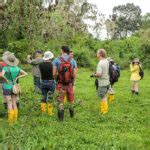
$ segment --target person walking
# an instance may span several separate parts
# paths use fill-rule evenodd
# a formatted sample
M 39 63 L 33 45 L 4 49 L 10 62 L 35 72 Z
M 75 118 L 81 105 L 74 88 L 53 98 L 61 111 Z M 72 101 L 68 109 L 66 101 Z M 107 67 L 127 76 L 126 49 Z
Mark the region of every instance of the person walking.
M 5 55 L 2 57 L 3 61 L 8 65 L 4 67 L 3 66 L 1 77 L 6 81 L 3 84 L 3 94 L 5 95 L 7 102 L 8 116 L 8 120 L 9 122 L 13 122 L 17 121 L 18 115 L 17 100 L 17 96 L 13 91 L 13 87 L 15 83 L 16 83 L 18 79 L 26 76 L 27 74 L 26 72 L 18 67 L 19 61 L 14 55 L 15 54 L 11 54 L 9 55 Z
M 56 71 L 56 69 L 53 65 L 51 60 L 52 60 L 54 56 L 52 52 L 50 51 L 46 51 L 44 54 L 43 61 L 39 66 L 40 71 L 41 75 L 41 88 L 43 97 L 41 101 L 41 111 L 42 113 L 47 111 L 48 109 L 48 115 L 53 115 L 53 106 L 52 104 L 53 96 L 55 89 L 55 84 L 54 75 Z
M 109 63 L 107 59 L 106 58 L 106 50 L 102 49 L 99 49 L 97 52 L 97 57 L 99 60 L 99 64 L 98 62 L 96 73 L 95 73 L 92 75 L 98 79 L 98 95 L 101 99 L 100 106 L 100 110 L 102 114 L 106 114 L 108 111 L 107 95 L 108 90 L 110 85 L 109 76 Z
M 75 68 L 76 66 L 76 61 L 72 58 L 69 56 L 70 52 L 70 50 L 68 46 L 62 46 L 61 49 L 61 53 L 62 55 L 54 60 L 53 63 L 56 68 L 57 80 L 56 91 L 58 94 L 57 98 L 58 104 L 58 119 L 61 121 L 65 120 L 64 119 L 64 101 L 65 93 L 67 96 L 67 100 L 70 104 L 69 110 L 70 114 L 70 117 L 74 117 L 74 110 L 73 106 L 74 100 L 74 96 L 73 83 L 76 76 Z
M 140 72 L 140 66 L 141 68 L 140 62 L 138 58 L 134 58 L 131 64 L 130 65 L 131 78 L 130 76 L 131 84 L 131 90 L 132 94 L 134 94 L 138 95 L 139 93 L 139 81 L 141 78 L 139 74 Z

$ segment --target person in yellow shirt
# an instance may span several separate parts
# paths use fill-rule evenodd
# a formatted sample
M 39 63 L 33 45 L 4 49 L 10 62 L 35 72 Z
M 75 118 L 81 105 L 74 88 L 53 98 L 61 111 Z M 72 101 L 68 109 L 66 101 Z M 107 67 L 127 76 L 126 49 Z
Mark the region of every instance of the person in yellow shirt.
M 140 62 L 138 58 L 134 58 L 134 59 L 130 65 L 130 69 L 131 75 L 130 79 L 132 83 L 131 86 L 131 90 L 133 95 L 134 94 L 138 95 L 139 93 L 139 87 L 138 83 L 141 78 L 139 74 L 140 70 Z

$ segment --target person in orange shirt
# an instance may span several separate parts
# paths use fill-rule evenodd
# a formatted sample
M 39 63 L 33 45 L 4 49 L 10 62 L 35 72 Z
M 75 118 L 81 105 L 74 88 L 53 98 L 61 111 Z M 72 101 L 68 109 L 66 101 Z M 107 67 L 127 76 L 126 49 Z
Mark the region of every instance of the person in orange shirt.
M 141 78 L 139 74 L 140 70 L 140 62 L 138 58 L 134 58 L 134 59 L 130 65 L 130 69 L 131 75 L 130 79 L 131 81 L 131 88 L 132 94 L 134 94 L 138 95 L 139 93 L 139 84 L 138 86 L 139 82 L 139 81 Z

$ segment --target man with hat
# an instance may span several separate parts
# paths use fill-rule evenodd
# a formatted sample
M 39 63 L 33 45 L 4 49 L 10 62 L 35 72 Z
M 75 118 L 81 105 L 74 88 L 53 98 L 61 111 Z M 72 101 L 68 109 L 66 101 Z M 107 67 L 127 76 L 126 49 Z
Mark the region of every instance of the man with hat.
M 13 93 L 13 87 L 16 82 L 18 79 L 23 77 L 27 75 L 27 73 L 18 67 L 19 61 L 14 55 L 12 52 L 11 54 L 7 55 L 5 55 L 2 57 L 3 61 L 8 65 L 4 67 L 3 67 L 1 76 L 6 82 L 3 83 L 3 93 L 5 96 L 7 101 L 8 117 L 9 122 L 12 122 L 17 121 L 18 115 L 18 110 L 16 102 L 17 102 L 17 95 Z
M 140 70 L 140 62 L 138 58 L 134 58 L 131 64 L 130 65 L 131 78 L 130 76 L 131 84 L 131 88 L 132 94 L 134 94 L 138 95 L 139 93 L 139 88 L 138 83 L 141 78 L 139 74 Z
M 53 96 L 55 89 L 55 81 L 53 75 L 55 74 L 56 70 L 51 61 L 52 60 L 54 56 L 52 52 L 50 51 L 46 51 L 44 54 L 43 61 L 39 66 L 40 71 L 41 75 L 41 88 L 43 97 L 41 101 L 41 112 L 43 113 L 47 111 L 48 109 L 48 115 L 52 115 L 53 113 L 53 108 L 52 104 Z

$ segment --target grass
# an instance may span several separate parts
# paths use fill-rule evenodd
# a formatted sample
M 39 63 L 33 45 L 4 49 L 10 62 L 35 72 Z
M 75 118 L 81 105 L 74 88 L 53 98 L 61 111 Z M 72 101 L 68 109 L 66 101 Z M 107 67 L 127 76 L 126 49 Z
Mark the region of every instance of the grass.
M 114 87 L 116 93 L 116 97 L 115 101 L 109 104 L 109 112 L 107 115 L 103 116 L 99 114 L 99 106 L 100 100 L 97 96 L 94 85 L 94 79 L 90 78 L 91 71 L 84 69 L 79 69 L 79 70 L 76 82 L 76 101 L 80 100 L 84 101 L 81 106 L 76 107 L 76 116 L 72 120 L 69 116 L 68 110 L 66 108 L 65 115 L 65 121 L 62 123 L 57 121 L 57 112 L 55 106 L 55 116 L 50 117 L 45 114 L 41 115 L 39 107 L 41 96 L 34 93 L 32 83 L 32 78 L 33 77 L 29 76 L 21 80 L 21 84 L 23 92 L 20 102 L 21 103 L 20 110 L 20 114 L 18 122 L 13 125 L 9 125 L 7 121 L 6 111 L 1 104 L 0 107 L 0 145 L 1 149 L 32 149 L 45 149 L 43 150 L 52 149 L 112 149 L 112 150 L 121 149 L 133 150 L 135 149 L 146 150 L 150 150 L 150 97 L 149 92 L 150 86 L 149 84 L 150 76 L 147 76 L 150 72 L 149 70 L 145 71 L 145 75 L 144 79 L 140 81 L 140 96 L 132 96 L 130 90 L 129 71 L 122 71 L 120 80 Z

